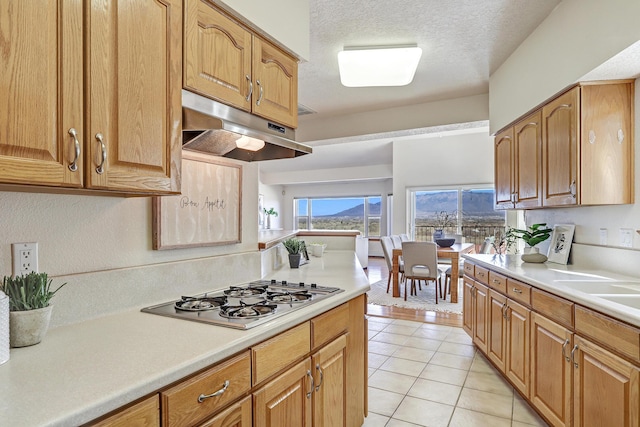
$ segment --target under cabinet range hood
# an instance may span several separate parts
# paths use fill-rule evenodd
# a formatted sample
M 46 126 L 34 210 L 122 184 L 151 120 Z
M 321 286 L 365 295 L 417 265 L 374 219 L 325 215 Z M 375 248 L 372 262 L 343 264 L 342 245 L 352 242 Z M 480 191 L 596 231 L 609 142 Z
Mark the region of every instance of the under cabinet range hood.
M 183 89 L 182 94 L 183 118 L 183 149 L 193 151 L 250 162 L 267 160 L 292 158 L 311 153 L 313 148 L 295 141 L 295 131 L 291 129 L 243 111 L 209 99 Z

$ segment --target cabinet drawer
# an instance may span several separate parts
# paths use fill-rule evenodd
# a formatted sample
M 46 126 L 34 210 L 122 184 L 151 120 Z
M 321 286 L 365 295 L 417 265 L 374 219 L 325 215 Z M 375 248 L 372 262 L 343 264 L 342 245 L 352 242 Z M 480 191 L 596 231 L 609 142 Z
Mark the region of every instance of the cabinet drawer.
M 348 330 L 349 314 L 349 308 L 348 304 L 344 304 L 336 308 L 311 320 L 312 348 L 315 349 L 327 343 L 331 340 L 344 332 Z
M 192 425 L 208 418 L 221 407 L 229 403 L 250 390 L 251 386 L 251 367 L 249 350 L 240 354 L 170 388 L 161 392 L 162 408 L 162 425 L 166 427 Z M 222 390 L 225 390 L 218 395 L 205 398 L 200 397 L 213 394 Z
M 576 305 L 575 308 L 575 329 L 577 333 L 585 335 L 598 341 L 603 345 L 622 355 L 629 357 L 636 361 L 640 361 L 640 330 L 634 327 L 627 325 L 609 317 L 586 308 Z
M 506 291 L 507 283 L 507 278 L 500 274 L 490 271 L 489 274 L 489 286 L 494 289 L 501 292 L 506 294 L 507 290 Z
M 310 352 L 310 322 L 306 322 L 251 348 L 252 355 L 253 377 L 253 385 L 257 384 L 302 358 Z
M 475 271 L 475 265 L 470 263 L 468 260 L 466 260 L 463 265 L 464 265 L 464 274 L 465 274 L 471 277 L 474 277 Z
M 122 410 L 118 410 L 115 414 L 106 417 L 98 421 L 91 422 L 85 425 L 87 427 L 127 427 L 132 425 L 151 426 L 156 426 L 160 425 L 160 419 L 159 402 L 158 393 L 145 399 Z
M 573 328 L 574 324 L 573 319 L 573 311 L 574 303 L 537 289 L 532 289 L 532 306 L 535 310 L 549 318 L 567 327 Z
M 507 281 L 507 295 L 511 298 L 524 304 L 530 305 L 531 299 L 531 286 L 515 280 L 508 278 Z
M 488 280 L 489 270 L 479 266 L 475 266 L 475 271 L 474 276 L 477 280 L 481 282 L 481 283 L 488 284 Z

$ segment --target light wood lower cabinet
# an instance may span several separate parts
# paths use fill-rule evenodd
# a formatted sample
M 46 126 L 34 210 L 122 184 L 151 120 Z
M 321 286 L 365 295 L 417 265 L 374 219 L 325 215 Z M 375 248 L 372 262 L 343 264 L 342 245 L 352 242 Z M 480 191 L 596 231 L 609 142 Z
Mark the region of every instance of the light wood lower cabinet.
M 525 284 L 508 278 L 507 295 L 493 288 L 488 289 L 469 276 L 464 276 L 464 288 L 463 327 L 478 347 L 496 367 L 552 426 L 612 426 L 639 427 L 640 421 L 640 329 Z M 486 329 L 486 339 L 481 338 Z
M 347 338 L 343 335 L 322 349 L 312 356 L 312 364 L 314 376 L 313 411 L 313 427 L 347 426 L 346 411 L 346 406 L 348 399 L 346 386 L 348 382 L 346 360 Z
M 252 427 L 252 396 L 248 396 L 212 418 L 199 427 Z
M 285 372 L 254 393 L 254 427 L 289 426 L 311 427 L 312 423 L 312 405 L 313 385 L 310 359 L 306 359 Z
M 576 335 L 575 340 L 576 351 L 572 355 L 574 386 L 574 426 L 614 426 L 635 427 L 640 425 L 639 403 L 640 399 L 640 371 L 638 367 L 616 356 L 599 346 L 580 336 Z
M 101 420 L 87 424 L 87 426 L 96 427 L 127 427 L 131 426 L 146 427 L 158 426 L 160 422 L 159 408 L 160 404 L 158 395 L 153 395 L 116 413 Z
M 571 426 L 572 386 L 572 366 L 570 362 L 570 353 L 573 346 L 573 335 L 570 330 L 555 323 L 536 313 L 532 313 L 531 328 L 531 384 L 530 399 L 535 408 L 555 426 Z

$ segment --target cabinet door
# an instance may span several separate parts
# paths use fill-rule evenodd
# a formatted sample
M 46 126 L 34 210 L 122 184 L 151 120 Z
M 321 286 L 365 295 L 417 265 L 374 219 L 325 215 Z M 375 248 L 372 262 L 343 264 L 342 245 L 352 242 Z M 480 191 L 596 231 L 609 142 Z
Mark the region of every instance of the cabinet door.
M 514 159 L 513 152 L 513 127 L 510 128 L 496 135 L 494 145 L 495 203 L 497 209 L 509 209 L 514 207 L 513 163 Z
M 633 203 L 633 133 L 631 129 L 632 119 L 631 113 L 634 96 L 633 82 L 607 85 L 584 85 L 581 90 L 582 115 L 581 144 L 581 173 L 580 202 L 584 205 Z
M 473 301 L 474 306 L 473 313 L 474 314 L 473 321 L 473 342 L 483 353 L 487 354 L 487 349 L 488 321 L 487 317 L 488 311 L 488 288 L 480 283 L 476 282 L 475 285 Z
M 347 340 L 345 334 L 326 346 L 312 356 L 312 365 L 315 386 L 313 398 L 313 427 L 337 427 L 346 425 L 347 381 L 347 372 L 345 364 Z
M 505 373 L 506 339 L 506 318 L 507 298 L 497 292 L 490 290 L 488 297 L 488 314 L 487 318 L 488 324 L 487 351 L 487 355 L 501 372 Z
M 218 414 L 208 421 L 200 425 L 200 427 L 252 427 L 252 400 L 251 396 L 247 396 L 242 400 L 234 404 L 229 408 Z
M 530 399 L 534 406 L 555 426 L 571 426 L 571 409 L 573 400 L 572 391 L 572 365 L 570 361 L 570 352 L 573 346 L 573 334 L 567 329 L 536 313 L 531 313 L 531 340 L 530 344 L 531 366 L 531 378 Z
M 78 187 L 82 185 L 82 158 L 78 159 L 75 172 L 69 168 L 76 157 L 75 139 L 68 131 L 75 129 L 78 141 L 78 151 L 85 137 L 83 128 L 82 43 L 83 14 L 81 1 L 49 2 L 39 2 L 18 0 L 3 0 L 0 4 L 0 13 L 2 24 L 2 53 L 0 57 L 0 88 L 3 104 L 0 110 L 0 182 L 7 183 Z
M 156 0 L 124 1 L 90 0 L 86 26 L 87 62 L 86 71 L 87 120 L 88 126 L 85 144 L 89 147 L 86 161 L 87 187 L 147 193 L 179 193 L 181 130 L 182 1 L 178 0 Z
M 186 0 L 185 5 L 184 44 L 184 87 L 206 96 L 247 111 L 251 110 L 251 100 L 252 80 L 251 73 L 252 37 L 251 33 L 214 8 L 213 5 L 203 0 Z
M 474 315 L 473 311 L 474 307 L 474 281 L 466 275 L 463 278 L 463 329 L 469 336 L 473 338 L 473 321 Z
M 541 195 L 542 185 L 542 141 L 541 111 L 537 111 L 523 119 L 514 126 L 514 176 L 515 208 L 529 208 L 541 206 L 542 199 Z
M 530 370 L 530 342 L 529 340 L 531 311 L 525 307 L 511 300 L 507 300 L 506 321 L 506 347 L 505 373 L 512 383 L 525 397 L 529 398 Z
M 543 206 L 575 205 L 579 203 L 577 191 L 580 186 L 578 168 L 579 163 L 578 140 L 579 136 L 580 88 L 576 87 L 544 106 L 542 110 L 543 128 Z
M 311 363 L 310 359 L 306 359 L 291 368 L 254 393 L 254 427 L 291 426 L 310 427 L 312 420 L 312 385 Z
M 623 426 L 627 427 L 638 426 L 640 422 L 640 370 L 635 366 L 603 349 L 597 345 L 577 335 L 574 340 L 577 348 L 573 355 L 574 371 L 574 391 L 575 395 L 574 426 Z
M 297 115 L 298 87 L 297 83 L 298 69 L 297 61 L 274 46 L 254 35 L 253 42 L 253 57 L 252 64 L 254 86 L 253 103 L 252 109 L 254 113 L 276 122 L 293 128 L 297 128 Z

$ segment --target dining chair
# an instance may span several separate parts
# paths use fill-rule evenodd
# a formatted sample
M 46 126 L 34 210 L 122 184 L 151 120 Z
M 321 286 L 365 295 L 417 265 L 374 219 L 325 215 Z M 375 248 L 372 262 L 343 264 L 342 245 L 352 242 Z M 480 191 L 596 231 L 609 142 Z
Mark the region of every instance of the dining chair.
M 400 236 L 398 235 L 392 235 L 391 238 L 393 243 L 393 247 L 397 249 L 402 249 L 402 240 Z
M 451 288 L 451 280 L 452 268 L 450 267 L 445 271 L 444 294 L 445 299 L 447 294 L 450 294 Z M 479 254 L 489 254 L 491 250 L 491 241 L 487 238 L 482 244 L 479 250 Z M 464 274 L 464 259 L 459 260 L 459 272 L 458 277 L 462 278 Z
M 381 236 L 380 240 L 383 251 L 384 257 L 387 264 L 389 270 L 387 288 L 386 292 L 389 293 L 393 272 L 392 252 L 394 248 L 392 240 L 389 236 Z M 401 281 L 404 276 L 404 266 L 402 261 L 400 258 L 399 263 L 399 273 L 401 276 Z
M 402 242 L 411 241 L 411 240 L 407 234 L 400 234 L 400 238 Z
M 435 294 L 436 305 L 438 302 L 438 292 L 441 288 L 442 281 L 441 277 L 443 270 L 439 269 L 437 261 L 437 245 L 433 242 L 403 242 L 402 246 L 404 265 L 405 286 L 404 299 L 407 300 L 407 284 L 411 279 L 411 295 L 417 295 L 415 280 L 435 281 Z

